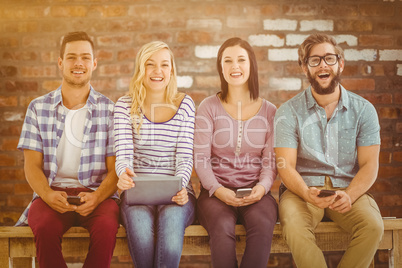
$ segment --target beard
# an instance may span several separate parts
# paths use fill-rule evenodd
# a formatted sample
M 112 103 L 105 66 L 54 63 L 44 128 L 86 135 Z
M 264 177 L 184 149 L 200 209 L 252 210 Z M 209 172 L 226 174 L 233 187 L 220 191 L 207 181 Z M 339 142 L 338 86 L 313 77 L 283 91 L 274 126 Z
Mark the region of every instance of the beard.
M 313 77 L 309 70 L 308 69 L 307 76 L 309 81 L 312 87 L 317 94 L 322 95 L 326 95 L 330 94 L 334 92 L 336 87 L 337 87 L 341 80 L 340 75 L 340 68 L 338 65 L 338 69 L 336 73 L 336 74 L 331 70 L 329 70 L 329 73 L 334 75 L 333 79 L 332 79 L 330 84 L 326 87 L 322 87 L 321 85 L 316 79 L 317 76 Z

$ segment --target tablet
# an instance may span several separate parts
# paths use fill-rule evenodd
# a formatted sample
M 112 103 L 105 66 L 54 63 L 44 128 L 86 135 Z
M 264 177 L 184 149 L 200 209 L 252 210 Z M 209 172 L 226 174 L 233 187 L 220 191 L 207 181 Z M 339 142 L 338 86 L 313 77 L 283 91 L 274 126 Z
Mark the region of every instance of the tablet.
M 172 197 L 176 195 L 182 188 L 182 181 L 180 177 L 174 176 L 158 176 L 148 175 L 146 176 L 133 177 L 136 186 L 132 188 L 125 191 L 125 195 L 124 197 L 128 205 L 159 205 L 170 204 L 175 203 L 171 201 Z

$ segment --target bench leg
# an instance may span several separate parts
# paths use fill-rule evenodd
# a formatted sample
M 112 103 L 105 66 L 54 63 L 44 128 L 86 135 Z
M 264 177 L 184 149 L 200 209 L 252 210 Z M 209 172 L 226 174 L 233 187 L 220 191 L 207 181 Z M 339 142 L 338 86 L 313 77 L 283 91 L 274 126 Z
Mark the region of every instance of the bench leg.
M 9 239 L 7 238 L 1 238 L 0 241 L 0 267 L 9 267 L 9 251 L 10 253 L 9 244 Z
M 389 267 L 391 268 L 398 267 L 402 267 L 402 240 L 401 242 L 402 236 L 402 230 L 394 230 L 393 233 L 393 248 L 390 253 Z

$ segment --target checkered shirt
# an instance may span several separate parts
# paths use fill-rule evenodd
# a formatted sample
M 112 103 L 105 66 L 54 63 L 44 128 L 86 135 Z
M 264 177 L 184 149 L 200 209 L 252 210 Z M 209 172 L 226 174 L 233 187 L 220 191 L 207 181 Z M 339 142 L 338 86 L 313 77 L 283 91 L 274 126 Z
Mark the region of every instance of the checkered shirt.
M 84 134 L 82 143 L 80 163 L 78 173 L 78 180 L 84 186 L 93 190 L 97 189 L 107 174 L 106 157 L 115 155 L 114 148 L 113 117 L 114 103 L 109 99 L 103 95 L 97 92 L 91 86 L 90 91 L 86 104 L 88 108 L 87 118 L 85 120 Z M 21 150 L 27 149 L 37 151 L 43 153 L 43 171 L 48 180 L 49 185 L 51 185 L 56 176 L 58 170 L 56 154 L 56 150 L 62 136 L 65 124 L 66 112 L 62 105 L 61 85 L 58 89 L 35 99 L 29 104 L 23 126 L 19 142 L 17 148 Z M 16 225 L 28 225 L 28 211 L 31 204 L 34 199 L 38 198 L 38 194 L 34 193 L 33 199 L 21 216 Z

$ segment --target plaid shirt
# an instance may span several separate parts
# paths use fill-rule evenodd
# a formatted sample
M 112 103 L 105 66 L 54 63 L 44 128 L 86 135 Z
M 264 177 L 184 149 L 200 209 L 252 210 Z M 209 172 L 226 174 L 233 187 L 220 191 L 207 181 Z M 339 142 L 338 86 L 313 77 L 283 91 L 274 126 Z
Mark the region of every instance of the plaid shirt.
M 106 97 L 95 91 L 91 86 L 86 105 L 88 109 L 87 117 L 85 121 L 84 135 L 82 143 L 80 163 L 78 173 L 78 179 L 81 184 L 93 190 L 97 189 L 107 174 L 106 157 L 115 155 L 114 149 L 113 118 L 114 103 Z M 61 86 L 58 89 L 43 96 L 37 98 L 29 104 L 23 126 L 19 142 L 17 148 L 21 150 L 27 149 L 37 151 L 43 153 L 43 171 L 48 180 L 49 185 L 51 185 L 56 176 L 58 169 L 56 154 L 57 148 L 63 133 L 66 115 L 65 110 L 62 105 Z M 29 208 L 33 200 L 39 197 L 34 193 L 33 199 L 21 216 L 16 225 L 28 225 L 27 217 Z

